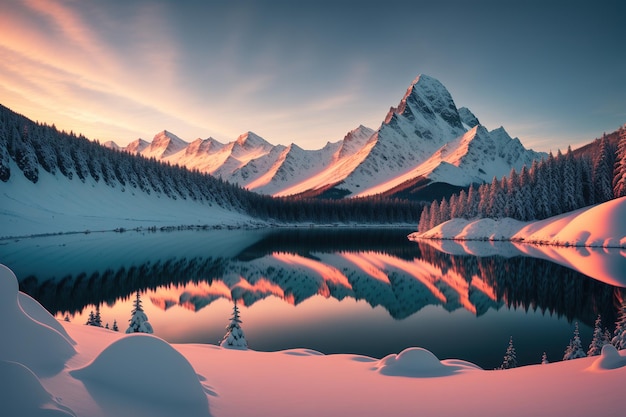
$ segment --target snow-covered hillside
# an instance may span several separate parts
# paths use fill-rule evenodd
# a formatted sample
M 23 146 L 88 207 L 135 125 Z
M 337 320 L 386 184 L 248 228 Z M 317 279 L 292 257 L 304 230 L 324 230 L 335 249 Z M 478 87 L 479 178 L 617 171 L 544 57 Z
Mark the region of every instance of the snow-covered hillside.
M 520 242 L 553 245 L 587 247 L 617 247 L 626 248 L 626 197 L 621 197 L 604 203 L 577 210 L 540 221 L 522 222 L 508 218 L 495 220 L 490 218 L 471 220 L 456 218 L 443 223 L 423 233 L 413 233 L 410 238 L 473 240 L 511 240 Z
M 227 416 L 414 415 L 416 395 L 426 400 L 419 402 L 419 412 L 428 415 L 510 416 L 549 415 L 553 417 L 583 415 L 621 416 L 623 412 L 620 399 L 621 385 L 626 375 L 626 356 L 611 345 L 604 346 L 601 356 L 489 372 L 465 361 L 454 359 L 441 360 L 425 349 L 413 348 L 379 359 L 356 355 L 324 355 L 306 348 L 275 352 L 231 350 L 213 345 L 172 345 L 157 337 L 141 334 L 128 335 L 100 328 L 71 323 L 59 323 L 37 303 L 18 292 L 17 278 L 9 269 L 0 264 L 0 309 L 3 319 L 0 323 L 0 377 L 7 382 L 0 389 L 0 414 L 8 416 L 162 416 L 181 415 L 198 417 Z
M 112 187 L 102 182 L 97 182 L 91 178 L 86 179 L 85 184 L 76 178 L 71 180 L 61 175 L 54 175 L 40 171 L 38 183 L 32 183 L 22 175 L 12 175 L 7 183 L 0 182 L 0 195 L 2 199 L 0 210 L 0 237 L 19 236 L 73 232 L 83 232 L 104 230 L 178 226 L 186 225 L 203 226 L 243 226 L 258 222 L 239 211 L 223 207 L 215 203 L 171 198 L 161 193 L 147 193 L 129 186 L 125 187 L 119 185 Z
M 293 144 L 287 147 L 272 145 L 250 131 L 234 141 L 224 145 L 212 139 L 200 139 L 188 144 L 167 131 L 157 134 L 151 143 L 139 139 L 126 147 L 126 151 L 199 170 L 235 183 L 257 192 L 278 196 L 320 192 L 324 190 L 334 189 L 347 196 L 365 196 L 386 192 L 418 178 L 460 186 L 466 186 L 474 182 L 489 182 L 494 176 L 501 177 L 509 173 L 512 167 L 518 170 L 545 155 L 524 148 L 518 139 L 512 139 L 502 127 L 491 131 L 482 126 L 472 112 L 465 107 L 458 110 L 449 92 L 437 79 L 421 74 L 412 82 L 398 106 L 391 108 L 378 130 L 360 126 L 347 134 L 341 141 L 330 143 L 320 150 L 304 150 Z M 118 150 L 116 143 L 109 142 L 105 145 Z
M 105 148 L 84 138 L 58 131 L 51 127 L 37 124 L 4 108 L 0 108 L 0 237 L 19 236 L 65 232 L 77 232 L 125 228 L 194 225 L 210 226 L 243 225 L 253 221 L 243 210 L 246 193 L 204 174 L 197 173 Z M 136 143 L 155 156 L 178 152 L 186 146 L 181 140 L 164 131 L 152 144 Z

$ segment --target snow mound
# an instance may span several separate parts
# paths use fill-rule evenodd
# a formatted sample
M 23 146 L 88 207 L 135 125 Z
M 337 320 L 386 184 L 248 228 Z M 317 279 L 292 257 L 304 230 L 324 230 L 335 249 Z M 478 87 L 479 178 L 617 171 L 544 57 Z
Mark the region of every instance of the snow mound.
M 441 361 L 432 353 L 426 349 L 413 347 L 404 350 L 398 354 L 391 354 L 380 360 L 374 369 L 381 374 L 389 376 L 422 377 L 437 377 L 450 375 L 464 370 L 481 369 L 475 365 L 468 362 L 456 360 L 454 361 Z
M 0 403 L 2 406 L 2 413 L 6 416 L 50 417 L 75 416 L 76 414 L 70 409 L 58 403 L 52 396 L 41 384 L 36 375 L 29 369 L 20 363 L 8 361 L 0 361 L 0 379 L 4 382 L 3 387 L 0 391 Z
M 307 349 L 301 348 L 303 349 L 292 349 L 281 351 L 282 354 L 296 356 L 323 356 L 324 354 L 318 351 L 311 349 Z
M 0 321 L 0 360 L 14 361 L 23 364 L 32 370 L 38 375 L 44 374 L 48 375 L 56 373 L 64 367 L 66 360 L 76 353 L 69 340 L 53 328 L 34 319 L 25 312 L 18 302 L 18 281 L 13 272 L 7 267 L 0 264 L 0 317 L 3 317 Z M 34 315 L 41 316 L 40 311 Z
M 92 386 L 94 391 L 105 388 L 116 393 L 154 404 L 173 407 L 180 411 L 180 415 L 208 415 L 208 400 L 197 374 L 189 362 L 168 343 L 157 337 L 145 334 L 133 334 L 119 339 L 107 347 L 90 363 L 82 368 L 70 371 L 72 376 L 83 381 L 89 390 Z
M 626 196 L 610 201 L 549 219 L 533 223 L 523 229 L 512 237 L 540 243 L 547 242 L 554 244 L 570 246 L 626 247 Z
M 626 366 L 626 357 L 621 355 L 614 346 L 610 344 L 605 344 L 602 349 L 601 354 L 598 359 L 595 360 L 589 369 L 594 371 L 603 370 L 610 370 L 620 368 Z
M 23 311 L 34 320 L 52 328 L 65 337 L 72 345 L 76 345 L 76 343 L 69 335 L 65 329 L 54 316 L 53 316 L 37 301 L 25 293 L 19 292 L 18 295 L 18 302 Z

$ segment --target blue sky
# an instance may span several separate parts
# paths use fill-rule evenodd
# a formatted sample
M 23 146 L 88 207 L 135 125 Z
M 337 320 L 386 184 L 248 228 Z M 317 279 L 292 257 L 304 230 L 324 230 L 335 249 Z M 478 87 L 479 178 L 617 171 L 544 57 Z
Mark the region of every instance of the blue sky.
M 104 141 L 113 140 L 123 145 L 139 137 L 149 139 L 164 128 L 188 141 L 211 136 L 226 143 L 250 129 L 274 144 L 294 142 L 307 149 L 318 149 L 328 141 L 335 141 L 360 124 L 378 129 L 390 106 L 396 106 L 410 83 L 420 72 L 435 77 L 449 89 L 457 105 L 469 107 L 489 130 L 503 125 L 511 135 L 519 137 L 526 146 L 546 151 L 580 144 L 626 124 L 626 58 L 625 1 L 578 2 L 574 1 L 320 1 L 163 1 L 28 0 L 17 2 L 4 0 L 0 17 L 0 103 L 33 119 Z

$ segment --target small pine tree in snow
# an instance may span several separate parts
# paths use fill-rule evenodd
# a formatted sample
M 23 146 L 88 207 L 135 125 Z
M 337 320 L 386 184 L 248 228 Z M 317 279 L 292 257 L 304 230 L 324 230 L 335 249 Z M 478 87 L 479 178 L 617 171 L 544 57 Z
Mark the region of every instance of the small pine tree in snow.
M 541 360 L 541 364 L 544 365 L 549 363 L 549 361 L 548 361 L 546 352 L 543 352 Z
M 64 316 L 64 321 L 69 322 L 70 322 L 70 318 L 68 314 L 66 312 L 65 318 Z
M 105 325 L 105 329 L 109 329 L 109 324 L 108 321 Z
M 579 329 L 578 324 L 576 321 L 574 332 L 574 338 L 570 342 L 570 343 L 566 350 L 564 355 L 563 360 L 568 360 L 586 357 L 586 355 L 582 347 L 582 343 L 579 334 Z
M 102 322 L 101 315 L 99 307 L 99 305 L 96 306 L 96 311 L 93 317 L 93 325 L 98 327 L 102 327 Z
M 517 367 L 516 351 L 513 345 L 512 336 L 510 338 L 509 344 L 505 353 L 502 365 L 501 364 L 500 369 L 509 369 Z
M 616 323 L 616 327 L 613 338 L 611 342 L 618 350 L 626 349 L 626 299 L 622 304 L 618 319 Z
M 95 316 L 93 312 L 94 311 L 90 311 L 87 322 L 84 324 L 94 326 L 95 320 Z
M 114 320 L 112 328 L 112 330 L 118 332 L 116 331 L 120 331 L 119 330 L 116 320 Z
M 220 344 L 223 347 L 235 349 L 247 349 L 247 342 L 244 334 L 242 329 L 240 325 L 242 322 L 239 315 L 239 310 L 237 306 L 235 301 L 232 315 L 230 324 L 226 328 L 227 332 Z
M 600 355 L 602 348 L 604 345 L 604 333 L 601 326 L 601 317 L 599 314 L 595 322 L 594 330 L 592 340 L 588 349 L 587 356 L 595 356 Z
M 126 333 L 153 333 L 153 329 L 141 305 L 140 295 L 139 291 L 137 291 L 133 309 L 131 312 L 131 318 L 129 321 L 129 326 L 126 331 Z

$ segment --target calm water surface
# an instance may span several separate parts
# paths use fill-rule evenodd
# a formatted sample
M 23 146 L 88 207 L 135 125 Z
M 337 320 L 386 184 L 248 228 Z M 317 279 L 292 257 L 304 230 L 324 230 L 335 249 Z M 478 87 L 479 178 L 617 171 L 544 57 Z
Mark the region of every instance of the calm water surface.
M 624 253 L 605 251 L 583 259 L 609 259 L 613 268 L 602 268 L 603 282 L 551 261 L 523 255 L 510 244 L 485 244 L 471 255 L 459 250 L 452 251 L 426 242 L 410 242 L 406 237 L 411 230 L 387 229 L 298 229 L 294 230 L 135 232 L 61 236 L 0 241 L 0 261 L 15 271 L 22 291 L 29 293 L 60 319 L 67 314 L 74 323 L 83 323 L 98 304 L 105 324 L 116 320 L 122 332 L 127 327 L 135 291 L 140 291 L 144 308 L 157 335 L 173 343 L 219 343 L 229 321 L 234 299 L 241 308 L 242 325 L 251 349 L 267 351 L 304 347 L 327 353 L 355 353 L 379 358 L 414 345 L 427 348 L 440 358 L 461 358 L 489 369 L 499 366 L 512 335 L 520 364 L 539 363 L 544 350 L 552 361 L 560 360 L 573 332 L 574 322 L 579 322 L 583 345 L 588 346 L 596 316 L 601 313 L 604 325 L 612 329 L 624 293 Z M 601 270 L 593 264 L 586 270 Z

